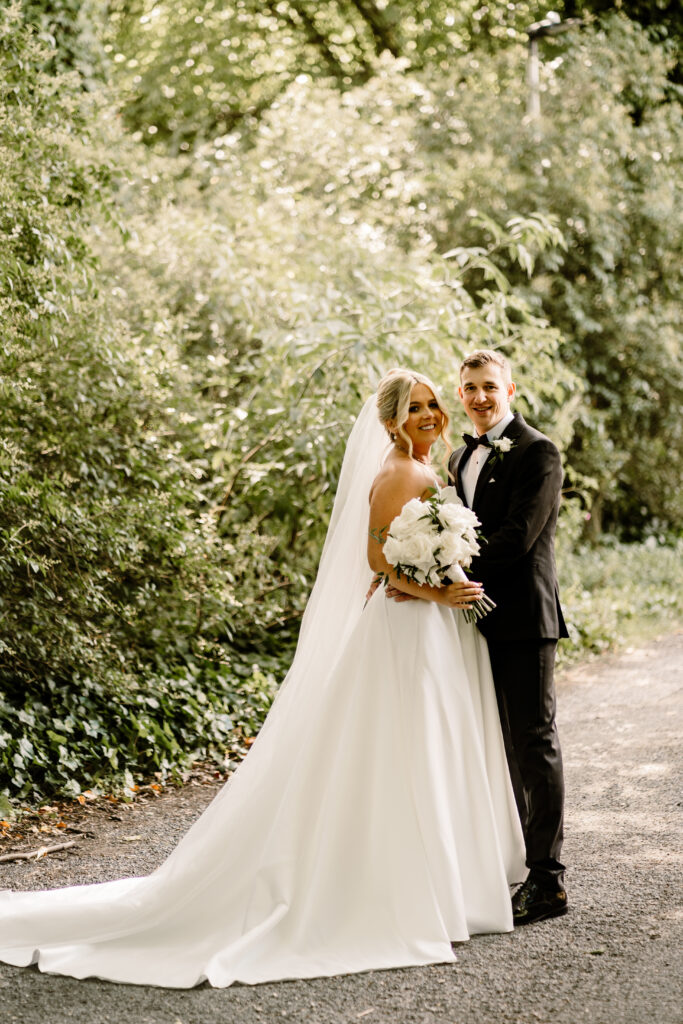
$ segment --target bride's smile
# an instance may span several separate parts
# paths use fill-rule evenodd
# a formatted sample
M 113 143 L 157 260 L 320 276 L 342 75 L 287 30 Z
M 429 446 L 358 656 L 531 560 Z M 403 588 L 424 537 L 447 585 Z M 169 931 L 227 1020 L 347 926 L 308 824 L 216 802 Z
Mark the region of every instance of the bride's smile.
M 414 455 L 417 457 L 428 453 L 430 447 L 440 436 L 444 422 L 444 418 L 435 395 L 428 386 L 422 383 L 416 383 L 411 392 L 408 416 L 403 426 L 405 432 L 412 442 Z

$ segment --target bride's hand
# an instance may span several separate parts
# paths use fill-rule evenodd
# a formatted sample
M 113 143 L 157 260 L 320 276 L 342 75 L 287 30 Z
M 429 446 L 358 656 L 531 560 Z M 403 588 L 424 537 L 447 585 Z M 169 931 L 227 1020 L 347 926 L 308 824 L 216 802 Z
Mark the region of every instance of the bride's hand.
M 484 593 L 483 586 L 477 582 L 467 580 L 454 582 L 439 590 L 439 602 L 453 608 L 465 608 L 482 597 Z

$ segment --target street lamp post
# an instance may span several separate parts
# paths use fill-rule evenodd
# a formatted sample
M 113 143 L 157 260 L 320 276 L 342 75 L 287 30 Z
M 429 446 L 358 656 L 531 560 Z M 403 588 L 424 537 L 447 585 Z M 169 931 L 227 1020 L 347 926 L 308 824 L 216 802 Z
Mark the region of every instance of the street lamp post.
M 529 91 L 528 95 L 527 114 L 530 120 L 539 120 L 541 111 L 540 104 L 540 77 L 538 47 L 538 38 L 558 35 L 582 23 L 581 19 L 571 17 L 563 22 L 555 12 L 549 12 L 546 18 L 541 21 L 534 23 L 527 28 L 528 42 L 527 81 Z

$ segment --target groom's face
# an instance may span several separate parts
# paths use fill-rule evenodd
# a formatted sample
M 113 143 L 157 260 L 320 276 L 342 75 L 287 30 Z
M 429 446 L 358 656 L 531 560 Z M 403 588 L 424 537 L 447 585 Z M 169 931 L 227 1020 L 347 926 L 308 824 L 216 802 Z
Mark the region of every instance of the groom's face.
M 461 377 L 461 384 L 458 391 L 466 413 L 480 436 L 496 425 L 509 411 L 510 403 L 515 391 L 515 385 L 507 379 L 503 369 L 494 363 L 489 363 L 481 367 L 464 367 Z

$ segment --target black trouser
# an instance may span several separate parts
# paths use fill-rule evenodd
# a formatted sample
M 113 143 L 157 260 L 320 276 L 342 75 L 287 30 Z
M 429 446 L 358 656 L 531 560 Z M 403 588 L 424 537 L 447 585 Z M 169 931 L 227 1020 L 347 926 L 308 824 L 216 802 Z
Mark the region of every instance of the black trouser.
M 563 836 L 564 783 L 561 752 L 555 721 L 555 695 L 553 678 L 557 640 L 500 641 L 493 639 L 488 644 L 510 772 L 526 843 L 526 862 L 532 878 L 545 888 L 553 890 L 563 887 L 564 865 L 559 861 Z

